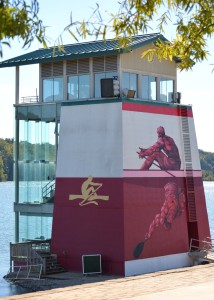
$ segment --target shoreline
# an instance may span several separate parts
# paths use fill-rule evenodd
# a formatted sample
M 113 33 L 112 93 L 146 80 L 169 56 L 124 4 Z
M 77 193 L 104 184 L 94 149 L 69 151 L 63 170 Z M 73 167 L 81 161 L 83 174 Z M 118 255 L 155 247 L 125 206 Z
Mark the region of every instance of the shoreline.
M 104 282 L 109 280 L 118 279 L 124 278 L 125 277 L 114 275 L 107 275 L 99 274 L 83 275 L 82 273 L 66 272 L 61 272 L 63 273 L 59 273 L 50 275 L 43 277 L 40 279 L 22 279 L 11 281 L 8 280 L 4 278 L 5 280 L 14 284 L 15 285 L 28 290 L 30 292 L 25 292 L 27 293 L 43 291 L 54 289 L 67 287 L 72 286 L 77 286 L 86 284 Z
M 204 265 L 200 265 L 184 268 L 162 271 L 141 275 L 127 277 L 123 277 L 107 275 L 96 275 L 84 276 L 83 274 L 67 272 L 49 276 L 50 277 L 39 280 L 27 280 L 19 281 L 18 285 L 29 289 L 29 293 L 13 296 L 6 297 L 1 299 L 33 300 L 70 299 L 88 299 L 99 300 L 107 299 L 111 300 L 120 299 L 169 299 L 173 296 L 173 300 L 180 299 L 213 299 L 214 289 L 214 263 Z

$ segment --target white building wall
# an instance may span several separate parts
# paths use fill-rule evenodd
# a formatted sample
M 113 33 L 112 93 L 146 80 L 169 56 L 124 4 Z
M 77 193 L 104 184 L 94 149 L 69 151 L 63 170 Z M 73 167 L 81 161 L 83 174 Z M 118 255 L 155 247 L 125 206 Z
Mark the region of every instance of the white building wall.
M 101 99 L 100 104 L 91 104 L 61 106 L 61 116 L 60 133 L 57 163 L 56 177 L 87 177 L 92 174 L 95 177 L 122 177 L 122 114 L 121 103 L 110 103 L 104 104 Z

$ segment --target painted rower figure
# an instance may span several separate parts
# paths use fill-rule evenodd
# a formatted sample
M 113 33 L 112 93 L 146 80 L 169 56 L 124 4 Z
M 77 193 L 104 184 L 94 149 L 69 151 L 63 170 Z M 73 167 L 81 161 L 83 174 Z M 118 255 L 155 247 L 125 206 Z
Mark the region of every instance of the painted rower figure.
M 83 182 L 81 189 L 82 195 L 69 195 L 69 200 L 84 199 L 78 204 L 81 206 L 83 206 L 89 204 L 93 204 L 98 205 L 97 199 L 98 200 L 105 200 L 105 201 L 109 200 L 109 196 L 97 195 L 97 191 L 101 188 L 103 184 L 101 183 L 96 183 L 92 181 L 94 177 L 90 176 Z
M 145 160 L 141 168 L 141 170 L 149 170 L 152 164 L 156 165 L 157 166 L 154 162 L 156 161 L 158 164 L 158 167 L 162 170 L 180 170 L 181 164 L 181 162 L 179 152 L 177 147 L 173 139 L 165 134 L 165 129 L 161 126 L 157 128 L 157 131 L 158 139 L 156 143 L 150 147 L 146 149 L 142 148 L 138 148 L 141 150 L 137 153 L 139 154 L 139 158 L 145 158 Z

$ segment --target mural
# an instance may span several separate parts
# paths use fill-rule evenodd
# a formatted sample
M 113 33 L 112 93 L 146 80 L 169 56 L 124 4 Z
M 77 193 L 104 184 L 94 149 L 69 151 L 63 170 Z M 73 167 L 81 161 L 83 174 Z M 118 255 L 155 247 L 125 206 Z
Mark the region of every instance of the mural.
M 97 195 L 97 191 L 101 188 L 103 184 L 101 183 L 96 183 L 92 181 L 94 177 L 90 176 L 82 183 L 81 190 L 82 194 L 80 195 L 69 195 L 69 200 L 84 199 L 78 204 L 81 206 L 87 205 L 90 204 L 98 205 L 98 200 L 102 200 L 107 201 L 109 200 L 109 196 L 99 195 Z
M 133 254 L 134 257 L 137 258 L 140 256 L 143 250 L 145 242 L 147 242 L 151 237 L 153 233 L 157 227 L 162 226 L 167 230 L 170 230 L 172 226 L 172 222 L 177 218 L 184 212 L 185 208 L 185 198 L 182 188 L 181 190 L 175 182 L 168 182 L 164 187 L 165 200 L 161 208 L 159 213 L 155 216 L 149 227 L 148 232 L 146 232 L 144 239 L 144 241 L 140 242 L 135 248 Z
M 190 140 L 189 149 L 193 169 L 194 197 L 196 212 L 197 222 L 189 222 L 189 203 L 187 185 L 187 181 L 185 177 L 185 157 L 180 110 L 175 106 L 167 106 L 130 101 L 126 103 L 106 101 L 69 104 L 62 104 L 61 113 L 60 137 L 57 160 L 55 200 L 54 205 L 51 251 L 57 254 L 58 261 L 68 270 L 81 272 L 82 268 L 82 255 L 98 253 L 102 256 L 102 269 L 104 273 L 118 274 L 128 276 L 163 269 L 168 269 L 187 265 L 189 242 L 191 237 L 203 238 L 209 235 L 205 202 L 193 120 L 191 110 L 188 114 L 187 120 Z
M 172 137 L 170 137 L 165 134 L 165 129 L 161 126 L 156 129 L 158 130 L 157 131 L 158 139 L 156 143 L 150 147 L 146 149 L 142 148 L 139 147 L 140 151 L 138 152 L 139 158 L 143 159 L 144 158 L 145 160 L 141 168 L 141 170 L 149 170 L 152 165 L 153 164 L 158 167 L 162 170 L 180 170 L 181 165 L 181 161 L 178 149 Z M 154 163 L 157 162 L 158 164 Z

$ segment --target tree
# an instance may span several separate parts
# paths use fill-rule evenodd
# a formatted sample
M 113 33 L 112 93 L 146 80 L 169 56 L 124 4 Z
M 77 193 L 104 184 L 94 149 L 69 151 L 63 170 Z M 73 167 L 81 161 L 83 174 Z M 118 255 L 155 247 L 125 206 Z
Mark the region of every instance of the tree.
M 6 180 L 10 181 L 13 180 L 13 139 L 5 139 L 5 140 L 0 138 L 0 181 L 4 181 Z
M 5 173 L 4 172 L 4 163 L 1 156 L 0 157 L 0 183 L 2 181 L 6 181 L 7 177 Z
M 98 4 L 91 17 L 87 20 L 72 22 L 67 26 L 65 30 L 70 32 L 77 40 L 79 37 L 83 38 L 92 35 L 106 39 L 107 32 L 112 32 L 119 41 L 121 46 L 126 46 L 133 35 L 146 32 L 150 29 L 151 23 L 157 22 L 157 28 L 160 33 L 164 33 L 167 26 L 173 26 L 175 30 L 175 37 L 169 42 L 164 42 L 160 40 L 156 42 L 155 47 L 143 52 L 142 57 L 147 58 L 150 62 L 155 55 L 159 60 L 166 59 L 172 60 L 174 56 L 181 60 L 179 66 L 181 70 L 186 69 L 191 69 L 195 63 L 200 62 L 208 58 L 209 52 L 207 48 L 207 40 L 212 37 L 214 33 L 214 1 L 208 0 L 121 0 L 118 4 L 118 9 L 117 13 L 109 13 L 108 18 L 105 22 L 100 11 Z
M 4 55 L 3 54 L 2 45 L 10 46 L 11 41 L 16 37 L 23 42 L 23 47 L 29 47 L 34 39 L 36 39 L 46 47 L 45 28 L 42 22 L 38 16 L 39 9 L 39 5 L 37 0 L 31 0 L 29 5 L 26 0 L 0 0 L 0 56 Z

